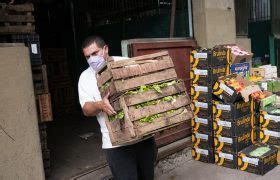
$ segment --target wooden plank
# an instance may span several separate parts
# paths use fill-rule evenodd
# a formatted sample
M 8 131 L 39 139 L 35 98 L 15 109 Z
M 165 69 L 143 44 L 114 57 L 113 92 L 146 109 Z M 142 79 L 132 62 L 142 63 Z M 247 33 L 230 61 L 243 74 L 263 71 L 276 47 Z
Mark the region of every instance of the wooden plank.
M 115 80 L 122 79 L 131 77 L 145 74 L 161 70 L 167 69 L 173 67 L 174 67 L 174 65 L 171 59 L 166 59 L 168 60 L 163 60 L 152 63 L 148 63 L 134 66 L 130 66 L 122 68 L 112 69 L 112 73 L 114 81 Z
M 105 119 L 105 123 L 107 127 L 109 134 L 110 139 L 112 143 L 116 141 L 114 134 L 112 129 L 111 124 L 109 120 L 108 116 L 105 112 L 104 114 Z
M 133 124 L 129 115 L 128 108 L 125 103 L 124 97 L 122 95 L 119 99 L 120 103 L 120 105 L 122 108 L 124 112 L 124 124 L 127 124 L 129 128 L 130 135 L 133 139 L 134 136 L 135 138 L 136 136 Z
M 141 138 L 135 137 L 136 138 L 132 138 L 130 135 L 130 131 L 129 128 L 125 128 L 120 131 L 115 131 L 117 132 L 112 133 L 114 137 L 114 140 L 111 139 L 112 145 L 116 146 L 117 145 L 122 145 L 131 144 L 129 143 L 140 141 Z
M 40 94 L 42 95 L 38 95 L 39 105 L 40 118 L 40 122 L 46 122 L 51 121 L 53 120 L 52 113 L 51 99 L 50 94 Z
M 114 82 L 117 90 L 119 92 L 132 89 L 140 86 L 164 81 L 172 80 L 177 78 L 177 75 L 174 68 L 169 68 L 171 69 L 168 69 L 154 73 L 149 74 L 132 78 L 125 80 L 117 80 Z
M 185 86 L 183 82 L 180 82 L 180 83 L 172 85 L 167 87 L 161 88 L 162 93 L 159 93 L 154 90 L 151 90 L 137 94 L 131 95 L 126 95 L 124 96 L 127 106 L 130 106 L 153 100 L 165 97 L 166 96 L 177 94 L 186 91 Z
M 181 113 L 171 115 L 168 117 L 164 117 L 155 119 L 152 123 L 145 125 L 140 124 L 140 122 L 136 122 L 139 127 L 137 127 L 137 132 L 139 135 L 140 136 L 146 135 L 157 132 L 159 130 L 163 130 L 162 128 L 166 129 L 174 126 L 171 126 L 185 121 L 186 122 L 192 118 L 192 112 L 187 110 L 188 109 L 183 109 L 179 112 Z M 187 111 L 184 111 L 185 110 Z
M 5 10 L 14 11 L 21 12 L 25 12 L 34 11 L 34 7 L 33 4 L 29 3 L 25 3 L 27 4 L 13 5 L 7 5 L 5 9 Z
M 161 102 L 155 105 L 147 106 L 142 108 L 136 109 L 137 108 L 133 106 L 129 107 L 129 114 L 132 122 L 140 119 L 146 117 L 160 113 L 166 112 L 166 111 L 179 108 L 188 105 L 190 102 L 187 96 L 183 96 L 183 95 L 176 98 L 176 102 L 172 103 L 173 102 Z
M 0 16 L 0 22 L 35 22 L 34 16 L 30 15 L 2 15 L 4 16 Z
M 103 91 L 100 90 L 101 95 L 102 99 L 107 93 L 108 92 L 110 92 L 110 98 L 114 96 L 114 94 L 115 96 L 117 92 L 115 87 L 114 83 L 111 83 L 108 88 Z
M 6 27 L 1 26 L 0 29 L 0 33 L 3 34 L 19 33 L 35 33 L 35 26 L 27 26 L 21 25 L 18 25 L 14 26 L 4 26 Z
M 42 65 L 42 75 L 43 79 L 44 93 L 48 93 L 49 91 L 48 82 L 47 73 L 47 69 L 46 65 Z
M 110 69 L 107 69 L 104 71 L 98 76 L 97 81 L 98 87 L 100 87 L 112 78 L 112 74 Z
M 111 68 L 115 68 L 122 67 L 126 65 L 130 62 L 135 61 L 141 61 L 149 59 L 152 59 L 163 56 L 168 56 L 168 51 L 164 51 L 160 52 L 152 54 L 140 56 L 131 58 L 127 60 L 118 61 L 110 62 Z
M 120 104 L 119 99 L 115 100 L 117 101 L 111 102 L 110 103 L 112 107 L 113 107 L 116 112 L 120 111 L 121 109 L 122 111 L 122 108 Z

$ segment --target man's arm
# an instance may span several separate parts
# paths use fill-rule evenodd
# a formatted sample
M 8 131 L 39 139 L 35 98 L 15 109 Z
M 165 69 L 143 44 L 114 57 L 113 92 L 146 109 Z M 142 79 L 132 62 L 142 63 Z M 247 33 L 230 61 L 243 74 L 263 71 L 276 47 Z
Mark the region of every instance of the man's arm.
M 115 110 L 113 108 L 110 104 L 108 99 L 109 95 L 109 93 L 107 93 L 105 97 L 101 100 L 103 101 L 90 102 L 86 102 L 83 107 L 82 109 L 85 116 L 96 116 L 100 111 L 104 111 L 106 113 L 110 116 L 116 114 Z

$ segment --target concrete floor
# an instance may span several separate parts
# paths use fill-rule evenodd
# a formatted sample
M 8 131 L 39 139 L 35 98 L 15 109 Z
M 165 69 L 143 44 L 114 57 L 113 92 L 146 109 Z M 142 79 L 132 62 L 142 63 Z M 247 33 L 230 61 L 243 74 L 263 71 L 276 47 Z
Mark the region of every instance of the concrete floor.
M 56 118 L 53 122 L 48 125 L 48 146 L 51 151 L 51 176 L 46 179 L 50 180 L 54 180 L 67 179 L 70 177 L 79 173 L 98 166 L 106 162 L 105 157 L 101 148 L 101 135 L 98 122 L 95 118 L 86 118 L 79 114 L 73 114 L 66 117 L 60 118 Z M 81 138 L 88 133 L 94 134 L 86 139 L 85 138 L 87 137 Z
M 280 179 L 280 166 L 277 167 L 272 170 L 263 176 L 256 175 L 254 174 L 241 171 L 222 167 L 211 164 L 204 163 L 197 161 L 191 160 L 187 162 L 186 162 L 179 167 L 176 168 L 168 173 L 164 174 L 161 176 L 156 177 L 156 180 L 189 180 L 193 179 L 198 180 L 250 180 L 276 180 Z

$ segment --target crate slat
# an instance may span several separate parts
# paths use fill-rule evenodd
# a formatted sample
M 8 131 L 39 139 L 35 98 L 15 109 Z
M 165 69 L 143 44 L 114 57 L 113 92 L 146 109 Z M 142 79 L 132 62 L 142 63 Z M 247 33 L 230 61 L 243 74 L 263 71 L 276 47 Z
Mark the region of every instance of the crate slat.
M 132 121 L 135 121 L 145 117 L 161 113 L 165 112 L 169 110 L 180 108 L 180 107 L 188 105 L 191 102 L 185 97 L 187 96 L 179 96 L 174 103 L 170 102 L 161 102 L 156 105 L 153 105 L 137 109 L 134 107 L 133 106 L 129 108 L 129 113 Z
M 9 11 L 23 12 L 27 12 L 34 11 L 34 7 L 33 4 L 29 3 L 16 5 L 6 5 L 3 3 L 1 3 L 2 7 L 2 9 Z
M 22 33 L 35 33 L 35 26 L 20 25 L 16 25 L 14 26 L 0 26 L 0 33 L 3 34 L 9 34 L 11 33 L 15 34 Z
M 113 77 L 115 80 L 119 79 L 123 79 L 135 76 L 137 76 L 149 73 L 166 69 L 173 67 L 174 67 L 174 65 L 171 59 L 169 58 L 166 59 L 157 61 L 157 62 L 142 64 L 144 65 L 137 65 L 129 67 L 123 68 L 112 69 L 112 73 Z
M 164 98 L 163 97 L 172 95 L 184 92 L 186 91 L 185 86 L 183 82 L 180 82 L 180 83 L 169 86 L 161 89 L 162 93 L 159 93 L 154 90 L 150 90 L 145 92 L 134 95 L 129 95 L 125 96 L 125 101 L 128 106 L 130 106 L 142 103 L 160 98 Z
M 2 15 L 4 16 L 0 16 L 0 22 L 35 22 L 34 16 L 30 15 Z
M 51 97 L 49 93 L 47 94 L 43 94 L 36 96 L 38 97 L 38 101 L 39 111 L 40 118 L 39 122 L 46 122 L 51 121 L 53 120 L 52 113 Z
M 164 52 L 160 52 L 152 54 L 140 56 L 131 58 L 127 60 L 117 61 L 109 63 L 111 68 L 117 68 L 129 65 L 132 65 L 132 61 L 140 61 L 144 61 L 148 59 L 158 58 L 163 56 L 167 56 L 168 55 L 168 51 L 162 51 Z M 141 62 L 137 62 L 139 63 Z
M 169 115 L 168 116 L 155 119 L 152 123 L 146 123 L 136 122 L 136 124 L 134 124 L 138 127 L 137 130 L 139 135 L 144 135 L 153 131 L 156 129 L 160 129 L 166 127 L 170 127 L 170 125 L 179 123 L 186 120 L 191 120 L 192 116 L 191 117 L 192 112 L 190 109 L 186 109 L 185 107 L 180 109 L 181 110 L 180 112 L 176 114 L 172 113 Z
M 171 68 L 172 69 L 168 69 L 158 72 L 149 74 L 125 80 L 116 80 L 115 82 L 116 90 L 119 91 L 123 91 L 132 89 L 138 87 L 142 85 L 146 85 L 158 82 L 176 79 L 177 77 L 177 73 L 176 75 L 175 69 Z

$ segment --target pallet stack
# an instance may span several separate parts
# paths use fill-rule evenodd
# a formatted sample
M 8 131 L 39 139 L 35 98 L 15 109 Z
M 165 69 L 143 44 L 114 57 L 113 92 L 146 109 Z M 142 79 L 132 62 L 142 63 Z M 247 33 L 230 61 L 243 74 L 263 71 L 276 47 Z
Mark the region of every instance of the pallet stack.
M 50 91 L 52 95 L 52 100 L 54 112 L 54 116 L 57 116 L 73 112 L 76 110 L 75 98 L 75 94 L 74 90 L 72 77 L 70 75 L 69 69 L 67 61 L 66 49 L 60 48 L 46 48 L 42 50 L 42 55 L 43 61 L 48 67 L 48 79 Z
M 25 34 L 23 33 L 30 34 L 35 33 L 35 26 L 34 24 L 35 20 L 33 15 L 32 14 L 34 10 L 34 8 L 33 4 L 10 5 L 9 5 L 5 3 L 0 3 L 0 15 L 1 13 L 0 20 L 0 34 Z
M 30 54 L 30 62 L 32 71 L 33 83 L 38 115 L 38 124 L 39 128 L 42 151 L 46 175 L 48 175 L 50 171 L 50 151 L 47 146 L 47 127 L 46 123 L 53 120 L 52 113 L 52 106 L 48 83 L 47 74 L 47 66 L 42 64 L 42 63 L 39 34 L 35 34 L 35 25 L 34 27 L 35 20 L 33 15 L 34 8 L 32 4 L 8 5 L 0 2 L 0 31 L 1 37 L 0 41 L 3 43 L 21 43 L 28 47 Z
M 194 117 L 191 124 L 192 126 L 192 143 L 193 145 L 192 154 L 195 160 L 210 163 L 214 163 L 214 144 L 213 121 L 212 106 L 213 102 L 216 98 L 212 94 L 212 89 L 214 84 L 220 76 L 224 76 L 229 74 L 230 53 L 229 49 L 221 46 L 218 46 L 212 49 L 198 50 L 192 51 L 190 59 L 191 63 L 191 72 L 190 76 L 191 80 L 191 90 L 192 108 L 194 112 Z
M 172 60 L 166 51 L 158 53 L 136 57 L 126 60 L 113 62 L 113 61 L 109 62 L 105 70 L 99 71 L 97 80 L 102 98 L 110 90 L 110 95 L 109 99 L 117 114 L 106 118 L 106 124 L 108 128 L 111 141 L 113 145 L 118 145 L 125 144 L 136 141 L 156 133 L 182 124 L 183 123 L 189 123 L 193 115 L 190 105 L 190 100 L 188 96 L 183 82 L 178 80 Z

